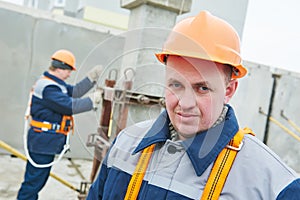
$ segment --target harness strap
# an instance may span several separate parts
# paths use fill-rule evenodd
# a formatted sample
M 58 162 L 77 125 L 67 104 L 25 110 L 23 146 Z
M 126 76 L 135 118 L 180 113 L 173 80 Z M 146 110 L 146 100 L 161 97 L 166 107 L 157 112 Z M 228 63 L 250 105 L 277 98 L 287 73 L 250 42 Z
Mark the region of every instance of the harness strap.
M 72 130 L 72 134 L 74 132 L 73 125 L 73 117 L 64 115 L 62 119 L 61 124 L 46 122 L 48 121 L 38 121 L 33 119 L 30 121 L 30 125 L 33 127 L 36 132 L 49 131 L 51 130 L 56 132 L 57 133 L 63 134 L 66 135 Z
M 225 183 L 228 174 L 230 170 L 235 158 L 237 153 L 241 148 L 243 144 L 242 141 L 245 134 L 250 134 L 255 135 L 250 128 L 245 128 L 239 130 L 234 137 L 229 143 L 221 152 L 217 158 L 214 164 L 206 185 L 202 195 L 201 200 L 213 200 L 218 199 Z M 155 144 L 153 144 L 143 150 L 140 157 L 137 165 L 129 183 L 126 194 L 124 200 L 136 200 L 139 193 L 142 182 L 145 174 L 153 151 L 155 147 Z
M 154 151 L 155 145 L 156 144 L 153 144 L 143 150 L 140 158 L 133 174 L 129 183 L 126 194 L 124 200 L 133 200 L 137 199 L 144 176 L 147 168 L 153 151 Z
M 211 172 L 205 187 L 202 195 L 201 200 L 218 200 L 222 190 L 232 165 L 236 156 L 238 152 L 241 148 L 243 144 L 242 140 L 243 140 L 244 135 L 248 133 L 254 135 L 251 129 L 247 128 L 243 128 L 245 129 L 240 129 L 234 137 L 229 143 L 221 152 L 218 156 L 214 164 Z

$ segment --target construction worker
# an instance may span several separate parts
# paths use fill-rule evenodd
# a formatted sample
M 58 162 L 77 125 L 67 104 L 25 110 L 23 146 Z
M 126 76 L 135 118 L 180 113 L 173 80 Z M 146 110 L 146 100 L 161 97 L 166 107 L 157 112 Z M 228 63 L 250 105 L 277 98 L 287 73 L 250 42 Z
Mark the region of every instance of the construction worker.
M 298 174 L 282 162 L 276 154 L 255 137 L 250 129 L 243 129 L 239 127 L 233 108 L 228 104 L 237 89 L 239 79 L 246 75 L 247 71 L 242 65 L 239 37 L 233 27 L 223 20 L 206 11 L 202 11 L 196 16 L 187 18 L 176 24 L 163 47 L 163 52 L 156 54 L 159 61 L 166 65 L 166 85 L 165 91 L 166 111 L 162 112 L 156 120 L 142 122 L 127 128 L 120 133 L 111 147 L 103 163 L 98 177 L 90 188 L 87 200 L 101 199 L 109 200 L 126 199 L 158 200 L 163 199 L 211 199 L 258 200 L 285 199 L 293 200 L 300 199 L 300 180 Z
M 76 71 L 75 60 L 75 56 L 68 50 L 61 49 L 55 52 L 51 58 L 51 65 L 48 71 L 44 72 L 40 79 L 35 83 L 31 97 L 30 104 L 30 112 L 31 118 L 30 123 L 30 127 L 28 131 L 27 144 L 24 148 L 28 148 L 29 155 L 28 158 L 33 161 L 27 161 L 24 180 L 18 193 L 17 200 L 31 200 L 38 199 L 38 194 L 45 184 L 49 176 L 51 166 L 47 167 L 42 166 L 53 162 L 56 154 L 60 154 L 64 148 L 67 136 L 73 128 L 73 119 L 72 115 L 92 110 L 100 103 L 101 97 L 101 92 L 97 90 L 84 98 L 80 98 L 94 86 L 103 70 L 101 66 L 96 66 L 90 70 L 85 78 L 74 86 L 65 83 L 65 80 L 70 77 L 72 71 Z

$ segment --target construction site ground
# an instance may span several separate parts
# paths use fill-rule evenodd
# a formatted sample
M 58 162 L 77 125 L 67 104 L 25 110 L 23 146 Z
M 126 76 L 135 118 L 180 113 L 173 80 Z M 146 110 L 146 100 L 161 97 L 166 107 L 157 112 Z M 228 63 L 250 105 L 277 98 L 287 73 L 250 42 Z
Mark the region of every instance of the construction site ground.
M 16 157 L 6 154 L 0 154 L 0 161 L 1 165 L 0 170 L 0 200 L 16 200 L 17 193 L 23 180 L 26 162 Z M 53 166 L 51 172 L 71 185 L 77 187 L 75 188 L 80 189 L 80 182 L 88 182 L 90 174 L 92 167 L 92 160 L 76 159 L 71 160 L 67 158 L 63 158 L 62 160 Z M 44 200 L 74 200 L 78 199 L 79 193 L 66 186 L 52 177 L 49 177 L 48 181 L 44 187 L 39 194 L 39 199 Z

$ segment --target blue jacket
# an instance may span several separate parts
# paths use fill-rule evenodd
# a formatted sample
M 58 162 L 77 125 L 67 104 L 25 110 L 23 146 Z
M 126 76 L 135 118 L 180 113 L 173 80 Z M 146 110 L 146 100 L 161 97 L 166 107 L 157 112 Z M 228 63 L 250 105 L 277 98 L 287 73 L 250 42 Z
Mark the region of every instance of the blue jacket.
M 204 132 L 198 134 L 193 138 L 183 141 L 174 141 L 170 140 L 169 128 L 169 120 L 167 112 L 163 112 L 154 123 L 149 121 L 142 122 L 127 128 L 120 133 L 111 147 L 105 159 L 102 164 L 98 177 L 90 188 L 87 199 L 90 200 L 102 199 L 107 200 L 116 200 L 123 199 L 126 193 L 127 187 L 131 177 L 134 171 L 142 150 L 155 142 L 156 146 L 147 169 L 139 194 L 138 199 L 148 200 L 181 199 L 200 199 L 208 178 L 214 161 L 219 153 L 236 133 L 239 128 L 233 109 L 228 105 L 229 109 L 224 122 Z M 238 153 L 224 186 L 219 199 L 224 200 L 234 199 L 237 200 L 256 200 L 260 199 L 265 200 L 277 199 L 294 200 L 299 199 L 300 195 L 300 180 L 295 172 L 284 164 L 272 151 L 254 136 L 247 134 L 243 140 L 243 147 Z
M 93 87 L 94 84 L 87 78 L 84 79 L 74 86 L 67 84 L 62 80 L 46 72 L 43 75 L 35 84 L 31 102 L 30 114 L 33 119 L 37 121 L 44 121 L 52 123 L 60 124 L 64 115 L 72 116 L 71 115 L 91 110 L 94 107 L 90 98 L 80 98 Z M 66 137 L 65 135 L 53 131 L 35 132 L 31 126 L 28 132 L 28 146 L 29 152 L 54 155 L 60 153 L 65 143 Z

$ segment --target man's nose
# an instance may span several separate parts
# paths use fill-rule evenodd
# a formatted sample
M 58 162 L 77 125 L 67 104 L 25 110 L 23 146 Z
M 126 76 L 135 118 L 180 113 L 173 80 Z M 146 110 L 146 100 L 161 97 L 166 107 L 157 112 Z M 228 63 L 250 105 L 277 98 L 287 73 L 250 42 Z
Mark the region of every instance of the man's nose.
M 180 105 L 182 109 L 188 109 L 196 106 L 196 99 L 194 91 L 191 89 L 187 89 L 180 95 L 179 100 L 179 105 Z

